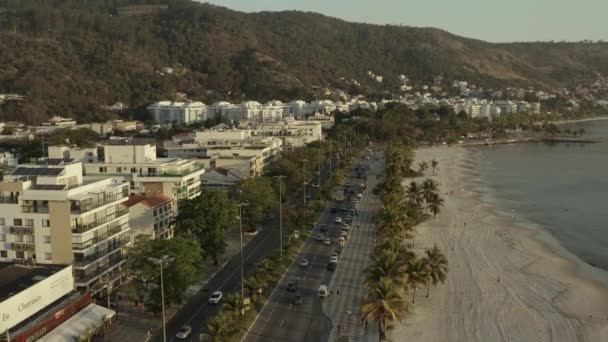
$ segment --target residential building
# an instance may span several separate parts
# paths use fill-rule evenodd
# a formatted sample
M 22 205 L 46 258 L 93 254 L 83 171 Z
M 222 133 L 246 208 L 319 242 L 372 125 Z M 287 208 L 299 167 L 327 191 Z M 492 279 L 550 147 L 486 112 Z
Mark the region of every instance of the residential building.
M 46 159 L 34 164 L 20 165 L 0 182 L 0 261 L 34 262 L 38 264 L 48 264 L 73 265 L 76 285 L 77 289 L 90 291 L 93 295 L 109 283 L 122 282 L 122 268 L 124 263 L 123 248 L 128 241 L 124 239 L 124 234 L 129 231 L 129 212 L 119 204 L 127 200 L 128 192 L 128 184 L 118 183 L 109 178 L 93 181 L 83 181 L 82 163 L 61 159 Z
M 299 119 L 303 118 L 306 110 L 307 104 L 305 101 L 300 100 L 296 100 L 291 102 L 284 105 L 284 115 L 287 116 L 291 116 L 296 118 Z
M 122 204 L 128 208 L 130 220 L 130 230 L 128 234 L 131 241 L 136 241 L 139 236 L 146 236 L 151 239 L 172 239 L 174 234 L 173 228 L 177 205 L 175 199 L 169 197 L 164 195 L 155 195 L 148 197 L 141 195 L 131 195 L 128 200 Z
M 88 148 L 73 146 L 59 145 L 57 146 L 48 146 L 47 150 L 48 152 L 48 158 L 53 159 L 70 159 L 77 162 L 88 163 L 92 163 L 98 161 L 98 152 L 96 147 Z
M 311 142 L 323 140 L 322 123 L 317 121 L 284 120 L 284 121 L 272 123 L 264 123 L 252 126 L 251 130 L 253 137 L 275 137 L 283 139 L 283 147 L 288 148 L 303 146 Z
M 332 128 L 335 124 L 335 120 L 334 116 L 330 115 L 315 114 L 310 116 L 307 119 L 307 121 L 311 121 L 320 122 L 322 127 L 322 128 L 327 130 Z
M 157 158 L 156 147 L 153 139 L 146 139 L 129 138 L 125 139 L 106 140 L 103 144 L 105 160 L 94 163 L 88 163 L 84 165 L 87 179 L 95 179 L 111 177 L 116 180 L 128 183 L 131 194 L 141 194 L 150 196 L 162 194 L 175 199 L 194 198 L 200 194 L 200 177 L 205 171 L 203 167 L 194 161 L 177 158 Z
M 5 167 L 13 167 L 17 166 L 18 162 L 18 158 L 16 158 L 15 154 L 4 149 L 0 148 L 0 167 L 4 166 Z
M 236 187 L 239 182 L 246 179 L 250 177 L 249 175 L 236 168 L 232 169 L 226 169 L 221 167 L 217 167 L 210 170 L 203 175 L 202 180 L 203 187 L 207 189 L 218 190 L 233 192 L 236 190 Z
M 147 107 L 148 111 L 153 115 L 155 121 L 162 126 L 169 127 L 180 125 L 186 125 L 207 120 L 207 106 L 201 102 L 181 102 L 159 101 L 161 102 L 154 103 Z

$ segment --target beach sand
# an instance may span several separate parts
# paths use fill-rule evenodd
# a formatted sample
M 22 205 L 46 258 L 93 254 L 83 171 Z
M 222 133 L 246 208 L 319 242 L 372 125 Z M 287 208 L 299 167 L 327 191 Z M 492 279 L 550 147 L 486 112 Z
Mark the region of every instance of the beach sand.
M 512 214 L 500 214 L 493 204 L 483 202 L 479 193 L 473 190 L 481 186 L 473 168 L 471 150 L 441 146 L 416 150 L 416 160 L 429 162 L 433 159 L 439 160 L 439 170 L 434 178 L 438 181 L 445 200 L 445 206 L 439 215 L 417 226 L 414 240 L 416 253 L 421 257 L 426 249 L 436 244 L 446 253 L 449 263 L 449 273 L 446 283 L 431 289 L 430 298 L 425 298 L 426 288 L 419 288 L 415 304 L 410 306 L 410 313 L 389 333 L 393 341 L 423 341 L 427 342 L 466 341 L 608 341 L 608 290 L 599 284 L 580 275 L 581 261 L 571 256 L 562 255 L 554 241 L 539 238 L 538 228 L 518 227 Z

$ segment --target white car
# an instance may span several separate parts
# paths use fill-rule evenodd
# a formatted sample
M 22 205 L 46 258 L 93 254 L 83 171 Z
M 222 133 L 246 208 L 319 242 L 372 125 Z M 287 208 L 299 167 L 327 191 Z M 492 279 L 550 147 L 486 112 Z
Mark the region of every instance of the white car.
M 208 300 L 209 303 L 212 304 L 218 304 L 221 300 L 223 296 L 222 292 L 220 291 L 216 291 L 212 293 Z
M 305 259 L 300 259 L 299 264 L 300 267 L 307 267 L 309 266 L 309 262 L 308 259 L 303 258 Z
M 331 245 L 331 240 L 330 238 L 326 238 L 323 240 L 323 244 L 326 245 Z
M 323 241 L 325 238 L 323 234 L 318 234 L 315 236 L 315 240 L 318 241 Z
M 341 253 L 339 253 L 336 251 L 332 253 L 330 257 L 330 261 L 332 257 L 334 257 L 339 258 L 340 254 Z
M 338 257 L 336 256 L 331 256 L 329 260 L 330 263 L 337 263 L 338 261 Z
M 321 186 L 319 184 L 315 183 L 311 185 L 313 186 L 311 187 L 315 188 L 319 188 Z
M 348 224 L 344 223 L 342 226 L 341 231 L 348 231 L 350 230 L 350 226 Z
M 335 219 L 335 223 L 337 224 L 342 223 L 342 218 L 340 217 L 336 217 Z
M 362 193 L 357 193 L 357 195 L 356 195 L 358 198 L 362 198 Z
M 176 338 L 182 340 L 187 339 L 190 335 L 192 331 L 192 327 L 187 325 L 183 325 L 179 330 L 176 335 Z
M 348 236 L 348 232 L 346 231 L 341 231 L 340 233 L 340 237 L 347 238 Z

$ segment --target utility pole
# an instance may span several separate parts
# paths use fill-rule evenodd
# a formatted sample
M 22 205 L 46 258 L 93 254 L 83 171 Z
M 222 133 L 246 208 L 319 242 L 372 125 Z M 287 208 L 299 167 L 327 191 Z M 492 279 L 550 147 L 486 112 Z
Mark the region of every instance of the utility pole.
M 166 342 L 166 330 L 165 309 L 164 290 L 163 267 L 166 262 L 170 262 L 172 259 L 168 255 L 164 255 L 159 258 L 151 258 L 153 257 L 148 258 L 149 261 L 160 266 L 160 274 L 161 296 L 162 319 L 163 323 L 162 326 L 163 330 L 163 342 Z
M 318 184 L 320 187 L 322 182 L 321 173 L 321 151 L 319 148 L 318 157 L 318 174 L 319 172 L 318 180 Z
M 245 207 L 249 205 L 249 204 L 245 202 L 241 202 L 238 206 L 239 206 L 239 212 L 240 242 L 240 259 L 241 287 L 241 301 L 245 300 L 244 299 L 244 268 L 243 247 L 243 226 L 242 228 L 243 217 L 242 213 L 243 211 L 243 207 Z M 244 309 L 242 309 L 240 314 L 244 315 Z
M 333 145 L 330 141 L 329 146 L 329 174 L 331 178 L 332 172 L 332 166 L 333 162 L 332 155 L 332 145 Z
M 274 176 L 274 178 L 279 180 L 279 226 L 280 234 L 279 232 L 280 238 L 280 260 L 282 266 L 283 264 L 283 229 L 282 208 L 282 182 L 285 177 L 287 176 L 281 175 L 277 176 Z
M 305 164 L 307 160 L 303 158 L 304 159 L 301 159 L 303 167 L 303 206 L 305 212 L 306 210 L 306 171 Z

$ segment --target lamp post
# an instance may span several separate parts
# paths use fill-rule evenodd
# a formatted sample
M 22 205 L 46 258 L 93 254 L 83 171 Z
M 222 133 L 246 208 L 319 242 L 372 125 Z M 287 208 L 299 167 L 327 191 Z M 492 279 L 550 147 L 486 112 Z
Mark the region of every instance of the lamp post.
M 278 176 L 274 176 L 274 178 L 279 180 L 279 225 L 280 235 L 280 260 L 282 266 L 283 264 L 283 233 L 283 229 L 282 208 L 282 182 L 285 177 L 287 176 L 281 175 Z
M 305 158 L 301 159 L 303 167 L 303 208 L 306 213 L 306 169 L 305 167 L 307 159 L 303 159 Z
M 155 258 L 151 257 L 148 258 L 149 261 L 160 266 L 160 276 L 161 292 L 161 296 L 162 320 L 163 338 L 163 342 L 166 342 L 166 333 L 165 310 L 164 290 L 163 267 L 165 263 L 171 261 L 171 259 L 168 255 L 164 255 L 159 258 Z
M 244 207 L 248 206 L 249 204 L 245 202 L 242 202 L 238 204 L 239 208 L 239 218 L 240 240 L 240 262 L 241 284 L 241 301 L 245 300 L 244 299 L 244 268 L 243 247 L 243 229 L 242 224 L 243 220 L 242 216 L 243 208 Z M 241 312 L 242 316 L 244 314 L 244 310 L 242 308 Z

